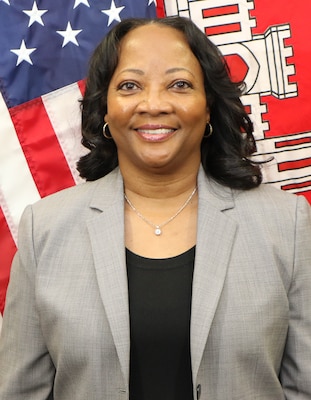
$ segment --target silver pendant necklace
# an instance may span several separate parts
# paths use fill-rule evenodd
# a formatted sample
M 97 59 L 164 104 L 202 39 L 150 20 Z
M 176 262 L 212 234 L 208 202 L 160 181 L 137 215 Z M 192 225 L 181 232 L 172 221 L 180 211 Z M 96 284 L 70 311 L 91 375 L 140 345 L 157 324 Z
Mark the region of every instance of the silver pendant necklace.
M 143 216 L 135 207 L 128 198 L 126 194 L 124 192 L 124 197 L 126 201 L 131 208 L 136 214 L 137 216 L 149 225 L 154 228 L 154 234 L 159 237 L 162 233 L 162 228 L 177 217 L 184 209 L 189 203 L 195 194 L 197 190 L 196 186 L 186 201 L 177 211 L 177 212 L 166 221 L 161 224 L 155 224 Z

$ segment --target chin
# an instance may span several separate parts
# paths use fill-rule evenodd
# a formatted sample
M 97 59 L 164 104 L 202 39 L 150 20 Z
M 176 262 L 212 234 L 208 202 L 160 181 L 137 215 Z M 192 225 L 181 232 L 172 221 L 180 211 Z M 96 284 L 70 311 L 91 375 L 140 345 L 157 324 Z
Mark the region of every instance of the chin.
M 167 159 L 148 160 L 147 162 L 145 159 L 143 163 L 139 165 L 139 169 L 148 171 L 147 170 L 154 173 L 167 173 L 176 172 L 181 166 L 176 162 L 176 158 L 165 158 Z

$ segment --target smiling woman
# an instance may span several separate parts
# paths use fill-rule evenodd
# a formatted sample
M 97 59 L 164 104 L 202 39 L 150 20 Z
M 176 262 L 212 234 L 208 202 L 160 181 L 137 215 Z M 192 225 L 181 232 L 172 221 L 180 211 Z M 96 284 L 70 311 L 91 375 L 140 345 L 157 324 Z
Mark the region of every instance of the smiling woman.
M 25 210 L 20 227 L 19 249 L 13 265 L 0 344 L 0 398 L 8 400 L 122 400 L 211 400 L 253 399 L 294 400 L 311 398 L 311 245 L 311 210 L 305 199 L 262 185 L 260 167 L 252 163 L 251 156 L 255 149 L 251 122 L 240 100 L 243 84 L 232 83 L 225 61 L 215 46 L 190 20 L 177 17 L 153 20 L 129 19 L 114 27 L 97 48 L 92 58 L 82 105 L 82 143 L 91 151 L 78 162 L 79 173 L 89 181 L 46 198 Z
M 88 83 L 83 103 L 83 115 L 82 124 L 84 145 L 92 151 L 78 162 L 78 168 L 82 176 L 89 180 L 97 179 L 111 171 L 119 162 L 115 142 L 108 142 L 102 137 L 103 115 L 107 114 L 108 86 L 112 95 L 114 90 L 121 97 L 135 94 L 137 99 L 139 91 L 140 104 L 157 108 L 162 101 L 161 106 L 178 105 L 192 106 L 187 119 L 192 117 L 195 121 L 192 132 L 196 130 L 196 112 L 201 112 L 201 108 L 194 111 L 195 105 L 190 103 L 194 99 L 199 102 L 200 98 L 196 98 L 203 88 L 204 102 L 204 129 L 201 125 L 196 135 L 202 135 L 200 157 L 204 171 L 221 183 L 233 188 L 247 189 L 258 186 L 261 181 L 260 168 L 252 163 L 249 157 L 256 149 L 252 132 L 253 126 L 240 100 L 243 83 L 233 83 L 230 79 L 225 61 L 216 47 L 192 22 L 181 18 L 165 18 L 152 21 L 137 19 L 122 22 L 105 41 L 100 44 L 94 54 L 90 67 Z M 112 87 L 111 78 L 115 79 L 123 67 L 132 79 L 118 82 L 120 87 Z M 160 90 L 160 74 L 165 74 L 166 82 L 161 82 L 162 88 L 157 94 L 154 90 L 157 83 Z M 216 134 L 206 140 L 211 126 Z M 150 141 L 158 141 L 157 137 L 148 135 Z M 149 78 L 149 86 L 139 86 L 140 81 L 145 84 Z M 157 75 L 156 82 L 150 81 L 151 73 L 153 78 Z M 167 126 L 170 134 L 173 127 Z M 175 40 L 168 40 L 169 36 Z M 159 119 L 164 119 L 162 114 Z

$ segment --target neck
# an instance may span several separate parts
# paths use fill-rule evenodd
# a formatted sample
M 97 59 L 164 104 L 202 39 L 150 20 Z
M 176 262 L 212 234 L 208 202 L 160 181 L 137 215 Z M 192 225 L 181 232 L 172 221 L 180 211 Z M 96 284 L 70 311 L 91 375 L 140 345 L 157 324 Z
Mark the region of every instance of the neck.
M 167 201 L 169 199 L 184 195 L 184 193 L 191 193 L 197 184 L 197 178 L 199 166 L 190 171 L 181 171 L 164 174 L 157 172 L 141 173 L 141 171 L 137 171 L 129 170 L 120 166 L 121 173 L 123 177 L 125 192 L 129 195 L 158 200 L 162 199 Z
M 198 201 L 197 190 L 193 191 L 197 186 L 198 165 L 197 170 L 191 172 L 187 171 L 182 174 L 134 174 L 132 170 L 127 174 L 121 167 L 120 169 L 123 176 L 126 196 L 129 201 L 125 200 L 125 242 L 127 247 L 135 253 L 146 257 L 159 258 L 170 257 L 186 251 L 196 243 L 197 217 Z

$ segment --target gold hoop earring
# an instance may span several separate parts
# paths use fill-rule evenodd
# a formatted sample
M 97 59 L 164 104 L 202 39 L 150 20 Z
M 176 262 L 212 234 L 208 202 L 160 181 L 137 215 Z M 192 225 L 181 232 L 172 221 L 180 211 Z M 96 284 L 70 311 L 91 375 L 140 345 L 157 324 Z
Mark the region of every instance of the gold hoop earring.
M 207 133 L 207 129 L 206 127 L 205 133 L 203 137 L 205 138 L 209 138 L 212 134 L 213 132 L 213 128 L 211 124 L 209 123 L 207 123 L 206 126 L 207 127 L 208 125 L 209 129 Z
M 108 125 L 108 123 L 106 122 L 103 127 L 103 135 L 105 138 L 110 140 L 113 139 L 110 132 Z

